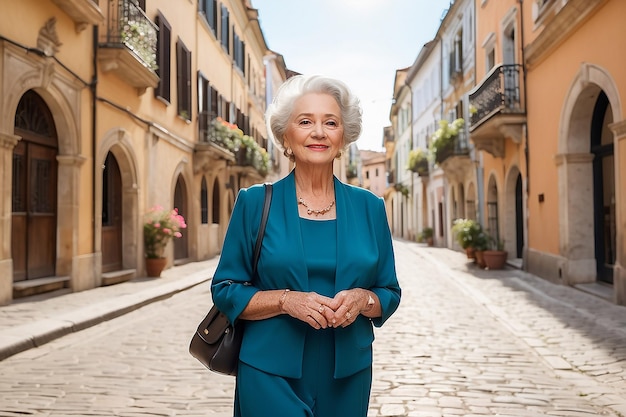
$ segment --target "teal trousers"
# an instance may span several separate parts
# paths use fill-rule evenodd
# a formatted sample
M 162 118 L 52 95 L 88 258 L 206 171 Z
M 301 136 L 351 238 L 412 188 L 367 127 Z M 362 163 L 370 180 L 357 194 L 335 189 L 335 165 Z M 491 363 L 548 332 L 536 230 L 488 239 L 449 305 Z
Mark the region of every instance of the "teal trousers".
M 316 330 L 312 328 L 307 332 L 305 347 L 302 379 L 293 379 L 265 373 L 240 361 L 236 385 L 234 417 L 367 417 L 372 378 L 372 370 L 371 366 L 349 377 L 338 379 L 333 378 L 334 364 L 334 329 Z

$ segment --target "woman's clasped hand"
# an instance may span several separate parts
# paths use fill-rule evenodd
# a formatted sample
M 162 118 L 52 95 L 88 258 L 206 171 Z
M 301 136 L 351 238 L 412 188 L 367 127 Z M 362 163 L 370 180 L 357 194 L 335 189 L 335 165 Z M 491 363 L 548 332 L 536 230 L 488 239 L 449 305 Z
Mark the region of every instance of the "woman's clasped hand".
M 283 312 L 308 324 L 315 329 L 346 327 L 353 323 L 361 313 L 372 307 L 368 304 L 368 300 L 371 296 L 369 291 L 358 288 L 340 291 L 333 299 L 313 292 L 305 292 L 291 291 L 287 293 L 282 301 L 282 310 Z

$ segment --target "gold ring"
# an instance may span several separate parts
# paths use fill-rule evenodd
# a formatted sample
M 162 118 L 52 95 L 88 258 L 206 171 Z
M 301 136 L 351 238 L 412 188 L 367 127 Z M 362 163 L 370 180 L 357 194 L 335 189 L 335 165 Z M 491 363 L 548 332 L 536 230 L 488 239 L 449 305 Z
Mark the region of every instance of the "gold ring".
M 345 315 L 346 319 L 349 319 L 347 320 L 351 319 L 352 316 L 350 312 L 349 311 L 345 313 L 347 314 Z
M 320 314 L 323 313 L 324 309 L 324 305 L 320 305 L 320 308 L 319 306 L 318 311 Z

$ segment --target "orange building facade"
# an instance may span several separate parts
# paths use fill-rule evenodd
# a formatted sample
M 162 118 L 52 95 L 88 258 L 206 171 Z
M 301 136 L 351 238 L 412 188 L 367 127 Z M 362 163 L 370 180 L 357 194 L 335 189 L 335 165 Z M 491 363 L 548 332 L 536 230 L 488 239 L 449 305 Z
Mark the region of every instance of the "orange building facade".
M 476 4 L 476 70 L 479 81 L 469 97 L 471 113 L 470 138 L 481 156 L 485 188 L 483 199 L 485 227 L 504 241 L 509 256 L 522 258 L 524 269 L 554 282 L 577 287 L 610 299 L 619 304 L 626 304 L 626 138 L 626 117 L 622 103 L 626 94 L 626 58 L 620 53 L 626 46 L 626 28 L 621 21 L 626 14 L 626 3 L 619 0 L 526 0 L 478 0 Z

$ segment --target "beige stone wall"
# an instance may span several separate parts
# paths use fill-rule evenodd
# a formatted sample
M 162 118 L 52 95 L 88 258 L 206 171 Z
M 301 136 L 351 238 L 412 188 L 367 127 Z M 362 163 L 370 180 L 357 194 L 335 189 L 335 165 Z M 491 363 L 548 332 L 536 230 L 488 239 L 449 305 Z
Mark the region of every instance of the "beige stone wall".
M 93 25 L 100 25 L 100 36 L 106 31 L 106 22 L 113 7 L 107 2 L 83 2 L 64 10 L 51 1 L 25 0 L 3 6 L 0 20 L 0 58 L 0 169 L 3 173 L 0 186 L 0 304 L 8 304 L 12 299 L 13 269 L 11 254 L 11 234 L 12 152 L 19 138 L 13 134 L 15 111 L 22 95 L 31 88 L 42 97 L 53 115 L 59 143 L 58 170 L 56 276 L 69 276 L 70 287 L 75 291 L 93 288 L 102 284 L 102 219 L 103 167 L 108 153 L 113 153 L 120 167 L 122 186 L 122 268 L 132 276 L 144 275 L 143 214 L 155 204 L 173 208 L 176 185 L 182 184 L 187 214 L 188 261 L 206 259 L 219 254 L 237 189 L 264 180 L 255 170 L 233 166 L 222 154 L 204 150 L 198 157 L 198 113 L 197 75 L 200 71 L 222 97 L 246 114 L 259 137 L 266 137 L 263 119 L 265 108 L 264 57 L 268 52 L 254 12 L 247 9 L 244 2 L 234 0 L 218 2 L 228 8 L 231 25 L 246 46 L 246 73 L 236 68 L 197 8 L 197 2 L 176 2 L 161 0 L 147 2 L 146 16 L 154 22 L 160 12 L 171 26 L 171 102 L 167 103 L 155 97 L 153 86 L 136 87 L 131 80 L 119 74 L 118 62 L 104 61 L 98 49 L 97 70 L 94 74 Z M 180 40 L 192 54 L 191 83 L 191 121 L 178 115 L 176 42 Z M 209 224 L 200 224 L 200 185 L 203 178 L 207 180 L 209 199 Z M 218 207 L 211 206 L 214 187 L 220 195 Z M 168 265 L 172 265 L 174 251 L 171 243 L 167 249 Z M 212 224 L 212 210 L 219 210 L 220 223 Z M 93 78 L 97 80 L 93 95 L 89 84 Z M 148 73 L 144 80 L 158 76 Z

